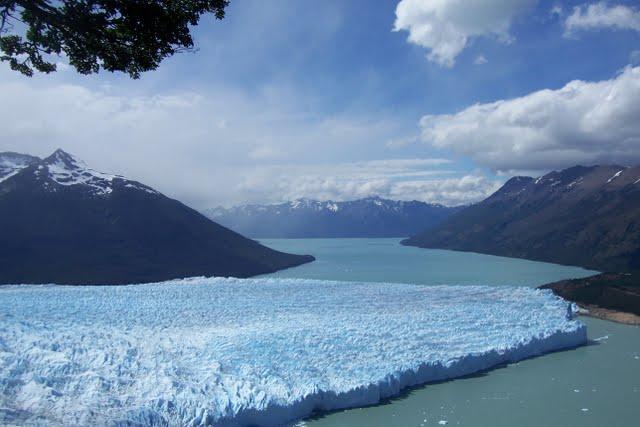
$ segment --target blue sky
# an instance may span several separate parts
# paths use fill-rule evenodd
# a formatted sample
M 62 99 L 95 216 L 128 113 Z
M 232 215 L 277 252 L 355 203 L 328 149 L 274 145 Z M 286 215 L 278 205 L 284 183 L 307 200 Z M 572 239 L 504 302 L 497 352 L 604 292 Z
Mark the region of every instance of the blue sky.
M 371 195 L 454 204 L 474 202 L 488 195 L 513 173 L 538 174 L 579 163 L 637 163 L 640 159 L 640 109 L 633 100 L 640 95 L 640 51 L 640 7 L 633 1 L 439 0 L 367 1 L 237 1 L 232 1 L 223 22 L 207 17 L 193 30 L 198 52 L 176 55 L 136 82 L 116 73 L 81 77 L 63 65 L 58 73 L 27 79 L 0 66 L 1 124 L 6 130 L 0 149 L 45 155 L 59 147 L 76 154 L 96 169 L 128 175 L 198 208 L 249 202 L 270 203 L 301 197 L 342 200 Z M 561 89 L 575 79 L 583 82 Z

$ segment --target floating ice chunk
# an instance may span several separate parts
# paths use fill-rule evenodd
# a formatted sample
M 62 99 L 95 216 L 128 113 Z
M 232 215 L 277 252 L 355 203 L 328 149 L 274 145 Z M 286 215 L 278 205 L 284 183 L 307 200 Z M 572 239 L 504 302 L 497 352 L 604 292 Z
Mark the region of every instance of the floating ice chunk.
M 71 425 L 135 424 L 192 425 L 273 425 L 300 419 L 317 410 L 329 410 L 374 404 L 412 385 L 462 376 L 504 363 L 586 343 L 586 327 L 566 316 L 566 303 L 548 291 L 525 288 L 470 286 L 422 286 L 401 284 L 355 283 L 304 280 L 199 278 L 158 284 L 94 287 L 0 286 L 0 420 L 10 424 L 51 422 Z

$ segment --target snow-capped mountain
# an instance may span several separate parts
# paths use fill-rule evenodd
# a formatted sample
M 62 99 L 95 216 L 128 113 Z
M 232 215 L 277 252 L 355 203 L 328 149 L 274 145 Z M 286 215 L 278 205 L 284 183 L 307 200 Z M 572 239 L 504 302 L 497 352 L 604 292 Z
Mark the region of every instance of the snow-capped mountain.
M 30 165 L 39 161 L 40 159 L 34 156 L 11 152 L 2 152 L 0 155 L 0 182 L 4 181 L 17 173 L 21 170 Z
M 555 171 L 537 178 L 525 177 L 514 177 L 495 193 L 481 203 L 468 207 L 445 221 L 438 227 L 406 240 L 405 244 L 429 248 L 439 248 L 478 252 L 582 266 L 603 271 L 640 271 L 640 167 L 609 166 L 578 166 L 559 171 Z
M 259 238 L 350 237 L 401 237 L 411 235 L 435 225 L 460 209 L 416 201 L 398 201 L 383 199 L 376 196 L 363 199 L 342 202 L 301 199 L 274 205 L 245 205 L 227 209 L 220 207 L 204 212 L 212 219 L 232 229 L 249 236 Z
M 121 176 L 99 172 L 89 167 L 82 160 L 59 149 L 48 157 L 42 160 L 37 157 L 14 153 L 0 153 L 0 164 L 7 164 L 6 168 L 8 172 L 3 180 L 7 179 L 28 167 L 33 169 L 33 179 L 43 188 L 48 191 L 54 192 L 66 187 L 85 192 L 97 196 L 104 196 L 112 193 L 115 187 L 123 187 L 142 191 L 152 194 L 160 194 L 152 188 Z
M 193 276 L 232 276 L 243 277 L 270 272 L 311 261 L 312 257 L 292 255 L 274 251 L 221 226 L 188 207 L 141 183 L 119 176 L 102 173 L 90 168 L 79 159 L 61 150 L 44 159 L 10 153 L 1 154 L 4 178 L 0 183 L 0 283 L 120 284 L 146 282 Z

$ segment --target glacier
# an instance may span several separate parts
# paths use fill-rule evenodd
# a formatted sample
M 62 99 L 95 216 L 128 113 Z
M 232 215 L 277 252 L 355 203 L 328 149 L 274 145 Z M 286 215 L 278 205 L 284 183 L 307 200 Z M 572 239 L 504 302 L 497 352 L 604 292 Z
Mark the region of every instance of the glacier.
M 587 343 L 586 326 L 573 318 L 570 304 L 547 291 L 521 287 L 463 286 L 426 286 L 406 284 L 341 282 L 300 279 L 274 279 L 192 278 L 161 283 L 123 286 L 99 286 L 13 285 L 0 287 L 0 424 L 99 425 L 277 425 L 306 417 L 314 412 L 369 405 L 400 393 L 406 387 L 467 375 L 506 363 Z

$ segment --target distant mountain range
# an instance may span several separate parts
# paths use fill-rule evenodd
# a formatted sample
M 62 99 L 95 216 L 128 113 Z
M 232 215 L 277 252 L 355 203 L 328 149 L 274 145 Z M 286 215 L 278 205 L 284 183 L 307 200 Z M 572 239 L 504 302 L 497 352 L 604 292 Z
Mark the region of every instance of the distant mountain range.
M 631 272 L 640 270 L 640 167 L 602 166 L 585 167 L 577 166 L 557 172 L 553 172 L 536 179 L 528 177 L 514 177 L 490 197 L 453 215 L 435 229 L 428 230 L 404 241 L 403 244 L 429 248 L 437 248 L 477 252 L 581 266 L 602 271 Z
M 245 277 L 274 271 L 312 261 L 314 257 L 286 254 L 265 247 L 217 224 L 190 208 L 141 183 L 119 176 L 100 173 L 88 167 L 80 160 L 60 149 L 44 159 L 16 153 L 0 153 L 0 283 L 118 284 L 156 281 L 191 276 L 228 276 Z
M 351 201 L 339 202 L 302 199 L 280 204 L 268 205 L 245 205 L 227 209 L 220 207 L 203 212 L 211 219 L 242 234 L 257 238 L 297 238 L 370 237 L 406 237 L 437 225 L 452 214 L 463 208 L 452 207 L 415 201 L 396 201 L 373 197 Z

